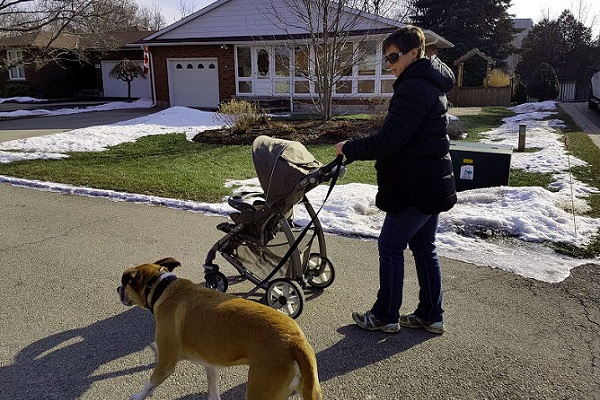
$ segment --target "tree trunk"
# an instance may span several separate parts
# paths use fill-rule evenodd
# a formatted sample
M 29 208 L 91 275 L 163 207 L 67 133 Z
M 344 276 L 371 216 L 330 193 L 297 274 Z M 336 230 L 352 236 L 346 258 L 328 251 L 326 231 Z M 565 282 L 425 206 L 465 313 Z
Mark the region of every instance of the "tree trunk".
M 128 89 L 128 94 L 127 101 L 130 102 L 131 102 L 131 82 L 133 81 L 129 80 L 127 81 Z

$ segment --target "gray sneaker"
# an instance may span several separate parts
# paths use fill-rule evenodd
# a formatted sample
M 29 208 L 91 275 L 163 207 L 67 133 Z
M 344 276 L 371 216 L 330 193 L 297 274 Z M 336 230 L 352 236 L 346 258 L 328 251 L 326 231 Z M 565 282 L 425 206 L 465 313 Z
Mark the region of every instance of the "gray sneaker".
M 388 333 L 397 333 L 400 329 L 400 325 L 398 322 L 392 323 L 384 323 L 377 320 L 373 315 L 371 311 L 368 311 L 365 313 L 352 312 L 352 317 L 354 321 L 357 325 L 363 329 L 372 331 L 379 330 Z
M 399 323 L 402 327 L 411 328 L 419 328 L 423 329 L 428 332 L 437 334 L 441 334 L 445 332 L 444 324 L 441 320 L 440 322 L 429 323 L 419 318 L 411 313 L 412 314 L 401 315 L 400 318 Z

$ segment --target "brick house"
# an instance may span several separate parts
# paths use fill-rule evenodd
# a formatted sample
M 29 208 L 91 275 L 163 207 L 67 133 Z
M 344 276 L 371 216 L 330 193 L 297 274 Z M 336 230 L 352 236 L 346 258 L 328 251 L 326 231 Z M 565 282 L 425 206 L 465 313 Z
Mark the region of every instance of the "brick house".
M 0 39 L 0 64 L 5 67 L 0 69 L 0 96 L 7 97 L 24 95 L 45 98 L 54 98 L 86 96 L 126 97 L 126 84 L 108 76 L 108 72 L 116 62 L 126 58 L 142 63 L 143 50 L 139 47 L 135 48 L 126 47 L 127 43 L 136 41 L 154 32 L 136 27 L 128 30 L 107 34 L 111 39 L 100 44 L 87 36 L 63 33 L 54 39 L 46 32 L 34 32 Z M 150 80 L 133 83 L 134 97 L 151 97 Z M 51 51 L 54 56 L 42 62 L 35 61 Z
M 157 102 L 164 106 L 186 106 L 216 110 L 221 102 L 234 98 L 243 98 L 255 100 L 280 100 L 296 110 L 303 105 L 311 104 L 317 94 L 311 67 L 315 57 L 315 49 L 310 42 L 310 32 L 299 18 L 299 3 L 286 0 L 271 0 L 267 2 L 256 0 L 218 0 L 193 14 L 141 40 L 130 44 L 135 47 L 148 46 L 151 56 L 151 77 Z M 385 67 L 380 44 L 386 36 L 404 24 L 389 19 L 344 7 L 344 20 L 352 20 L 351 30 L 346 31 L 347 53 L 350 60 L 346 74 L 335 84 L 334 103 L 340 106 L 347 104 L 369 104 L 389 98 L 395 78 Z M 425 30 L 429 53 L 439 48 L 454 47 L 450 42 L 431 31 Z

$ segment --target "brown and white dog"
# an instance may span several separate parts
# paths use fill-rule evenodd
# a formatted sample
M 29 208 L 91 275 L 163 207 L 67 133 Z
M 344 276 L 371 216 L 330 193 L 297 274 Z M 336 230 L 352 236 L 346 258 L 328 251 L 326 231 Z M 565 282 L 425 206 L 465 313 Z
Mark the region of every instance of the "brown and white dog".
M 246 400 L 283 400 L 294 390 L 298 389 L 304 400 L 320 400 L 322 396 L 317 372 L 316 357 L 304 334 L 293 319 L 263 304 L 208 289 L 187 279 L 177 278 L 170 272 L 181 263 L 169 257 L 156 262 L 127 269 L 122 276 L 122 285 L 117 289 L 122 303 L 128 306 L 135 305 L 150 309 L 155 315 L 158 362 L 150 378 L 141 392 L 133 395 L 131 399 L 140 400 L 152 396 L 155 388 L 174 372 L 177 361 L 184 359 L 204 365 L 207 375 L 209 400 L 219 400 L 218 383 L 218 370 L 223 367 L 238 365 L 249 365 Z

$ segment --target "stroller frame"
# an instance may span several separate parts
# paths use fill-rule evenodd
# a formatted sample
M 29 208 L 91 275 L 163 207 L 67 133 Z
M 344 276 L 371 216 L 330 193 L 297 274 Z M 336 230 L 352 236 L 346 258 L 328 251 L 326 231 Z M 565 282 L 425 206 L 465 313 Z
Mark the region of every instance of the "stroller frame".
M 306 196 L 306 192 L 326 181 L 331 180 L 330 188 L 325 200 L 326 201 L 341 171 L 343 171 L 342 158 L 338 157 L 331 163 L 313 170 L 295 185 L 305 189 L 299 201 L 293 205 L 303 206 L 311 220 L 304 228 L 296 226 L 291 219 L 292 209 L 280 209 L 276 203 L 270 205 L 262 192 L 246 192 L 228 197 L 228 204 L 236 210 L 229 215 L 234 223 L 224 222 L 216 227 L 227 234 L 214 244 L 208 253 L 204 264 L 206 287 L 223 292 L 228 290 L 228 280 L 214 261 L 218 253 L 236 269 L 242 277 L 257 285 L 244 296 L 249 297 L 261 289 L 265 291 L 264 301 L 267 305 L 295 318 L 302 313 L 305 301 L 304 289 L 308 286 L 321 289 L 329 287 L 335 279 L 335 270 L 333 264 L 327 257 L 327 250 L 322 225 L 318 218 L 320 209 L 316 211 Z M 272 257 L 267 264 L 278 265 L 263 278 L 242 263 L 237 255 L 238 250 L 261 254 L 261 260 Z M 286 244 L 290 247 L 282 258 L 269 249 Z M 286 238 L 284 242 L 273 244 L 273 240 L 279 234 L 278 239 Z M 314 243 L 318 248 L 318 252 L 310 252 Z
M 243 234 L 244 225 L 240 224 L 233 226 L 220 224 L 218 228 L 223 229 L 232 228 L 227 234 L 216 242 L 209 252 L 204 265 L 206 286 L 224 293 L 228 288 L 228 278 L 219 270 L 220 266 L 214 263 L 217 252 L 236 269 L 242 277 L 257 285 L 244 296 L 249 297 L 261 289 L 265 290 L 265 298 L 266 304 L 281 311 L 294 318 L 300 315 L 303 310 L 305 299 L 303 289 L 309 285 L 313 287 L 323 289 L 330 286 L 335 278 L 335 271 L 332 263 L 327 257 L 327 250 L 322 226 L 311 203 L 305 197 L 298 203 L 304 206 L 309 216 L 313 222 L 313 226 L 308 228 L 306 249 L 301 249 L 299 244 L 288 257 L 287 265 L 283 264 L 276 268 L 265 278 L 260 277 L 246 267 L 236 258 L 230 254 L 227 250 L 231 242 L 240 239 L 246 242 L 250 239 Z M 268 223 L 277 224 L 279 230 L 284 233 L 288 244 L 292 246 L 300 241 L 299 230 L 288 218 L 278 212 L 266 221 Z M 285 267 L 289 270 L 287 276 L 271 279 L 274 274 Z M 247 244 L 268 248 L 268 244 L 254 241 Z M 309 252 L 314 243 L 318 248 L 318 252 Z M 231 197 L 230 203 L 239 202 L 241 198 Z

